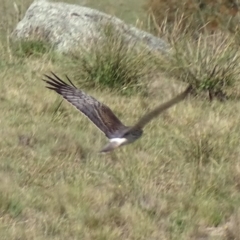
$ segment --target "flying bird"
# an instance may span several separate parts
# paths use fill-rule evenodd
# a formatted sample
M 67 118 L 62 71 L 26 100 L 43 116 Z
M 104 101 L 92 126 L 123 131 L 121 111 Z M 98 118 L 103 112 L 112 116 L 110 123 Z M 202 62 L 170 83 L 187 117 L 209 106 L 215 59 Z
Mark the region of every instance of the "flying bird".
M 187 87 L 186 90 L 170 100 L 160 105 L 148 113 L 143 116 L 135 125 L 129 127 L 124 125 L 116 116 L 108 106 L 100 102 L 93 97 L 87 94 L 81 90 L 77 88 L 67 76 L 66 77 L 70 84 L 68 84 L 61 79 L 55 74 L 52 71 L 52 76 L 44 75 L 48 80 L 42 79 L 48 84 L 47 88 L 53 90 L 59 94 L 86 116 L 89 120 L 93 122 L 98 129 L 102 131 L 109 140 L 109 143 L 99 152 L 109 152 L 123 145 L 131 143 L 135 141 L 142 136 L 144 126 L 161 113 L 165 110 L 176 104 L 181 101 L 189 94 L 192 89 L 192 86 Z

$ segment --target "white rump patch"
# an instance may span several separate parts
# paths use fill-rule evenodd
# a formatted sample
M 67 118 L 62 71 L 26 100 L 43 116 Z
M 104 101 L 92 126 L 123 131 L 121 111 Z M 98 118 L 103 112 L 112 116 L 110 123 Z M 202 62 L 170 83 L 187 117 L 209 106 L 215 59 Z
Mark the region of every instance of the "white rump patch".
M 114 142 L 119 144 L 117 145 L 121 145 L 126 142 L 127 142 L 127 139 L 125 138 L 113 138 L 109 140 L 111 141 L 109 142 Z

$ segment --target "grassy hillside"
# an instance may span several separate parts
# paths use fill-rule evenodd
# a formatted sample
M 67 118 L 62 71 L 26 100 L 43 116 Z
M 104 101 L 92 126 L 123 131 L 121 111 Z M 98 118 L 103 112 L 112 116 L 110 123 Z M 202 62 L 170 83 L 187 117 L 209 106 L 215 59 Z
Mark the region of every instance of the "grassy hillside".
M 10 1 L 0 0 L 2 8 L 0 27 L 1 34 L 0 43 L 0 174 L 0 238 L 8 240 L 93 239 L 99 240 L 136 239 L 174 239 L 178 240 L 195 239 L 239 239 L 240 233 L 240 150 L 239 146 L 240 118 L 240 100 L 231 100 L 223 102 L 191 97 L 170 109 L 148 125 L 142 138 L 133 144 L 119 149 L 114 153 L 99 155 L 98 151 L 106 142 L 105 137 L 85 118 L 64 101 L 57 114 L 55 111 L 61 98 L 46 88 L 42 80 L 43 74 L 53 71 L 62 77 L 67 74 L 76 80 L 75 73 L 66 69 L 72 69 L 72 62 L 67 58 L 48 51 L 28 55 L 11 44 L 9 40 L 9 34 L 17 22 L 17 15 Z M 159 73 L 148 80 L 148 94 L 135 93 L 130 97 L 108 89 L 89 88 L 85 90 L 111 107 L 116 114 L 128 125 L 133 123 L 140 116 L 160 103 L 169 99 L 184 89 L 184 85 Z M 21 7 L 23 14 L 31 1 L 24 1 Z

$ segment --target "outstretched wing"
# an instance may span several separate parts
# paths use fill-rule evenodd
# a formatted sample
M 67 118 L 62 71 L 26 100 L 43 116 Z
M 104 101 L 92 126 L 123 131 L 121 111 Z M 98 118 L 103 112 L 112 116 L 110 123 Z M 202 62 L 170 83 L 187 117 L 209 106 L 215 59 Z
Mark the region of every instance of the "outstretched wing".
M 98 101 L 94 98 L 88 95 L 81 90 L 76 87 L 67 76 L 66 76 L 71 85 L 67 84 L 56 75 L 52 73 L 53 77 L 47 75 L 43 75 L 49 80 L 42 79 L 48 84 L 47 88 L 55 91 L 59 94 L 80 111 L 86 116 L 104 133 L 105 133 L 106 137 L 111 138 L 118 137 L 118 133 L 122 130 L 126 128 L 121 122 L 114 114 L 109 107 Z
M 129 132 L 137 129 L 141 129 L 154 118 L 156 117 L 165 110 L 166 110 L 184 99 L 191 91 L 192 90 L 192 86 L 188 86 L 185 91 L 184 91 L 172 99 L 160 105 L 153 110 L 143 116 L 133 127 L 129 128 L 127 132 Z

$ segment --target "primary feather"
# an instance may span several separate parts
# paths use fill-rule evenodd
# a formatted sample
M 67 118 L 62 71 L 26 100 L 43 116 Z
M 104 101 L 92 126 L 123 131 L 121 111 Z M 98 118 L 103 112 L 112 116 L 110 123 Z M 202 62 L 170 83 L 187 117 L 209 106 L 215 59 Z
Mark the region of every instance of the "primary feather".
M 69 78 L 68 79 L 71 85 L 68 84 L 63 81 L 57 76 L 53 72 L 53 77 L 46 75 L 44 76 L 49 80 L 43 80 L 48 84 L 47 88 L 55 91 L 59 94 L 86 116 L 110 139 L 118 136 L 118 132 L 126 127 L 122 123 L 115 115 L 110 108 L 97 100 L 93 97 L 87 94 L 81 90 L 76 88 Z

